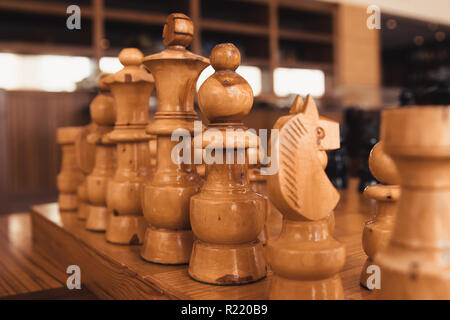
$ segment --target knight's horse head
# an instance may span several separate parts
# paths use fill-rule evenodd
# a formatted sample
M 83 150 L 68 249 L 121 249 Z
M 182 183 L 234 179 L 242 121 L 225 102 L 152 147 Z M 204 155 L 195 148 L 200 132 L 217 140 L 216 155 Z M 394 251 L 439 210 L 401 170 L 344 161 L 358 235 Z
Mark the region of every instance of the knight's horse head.
M 304 218 L 311 220 L 319 220 L 327 217 L 334 208 L 339 200 L 339 194 L 330 181 L 324 171 L 319 156 L 321 151 L 340 148 L 339 126 L 337 122 L 319 116 L 316 104 L 309 94 L 304 102 L 298 95 L 291 108 L 289 115 L 282 117 L 275 123 L 274 128 L 279 130 L 277 139 L 272 147 L 272 161 L 278 161 L 278 172 L 274 175 L 268 176 L 268 189 L 270 199 L 285 216 L 296 220 Z

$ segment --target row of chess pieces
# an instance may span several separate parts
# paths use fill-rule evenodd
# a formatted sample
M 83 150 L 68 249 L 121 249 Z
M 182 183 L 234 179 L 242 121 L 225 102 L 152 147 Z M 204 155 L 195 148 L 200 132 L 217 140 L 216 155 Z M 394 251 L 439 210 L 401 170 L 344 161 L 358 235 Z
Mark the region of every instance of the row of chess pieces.
M 319 115 L 312 97 L 295 99 L 289 114 L 278 119 L 274 127 L 280 133 L 273 142 L 272 156 L 277 155 L 278 171 L 270 175 L 262 175 L 259 165 L 249 166 L 247 152 L 244 164 L 211 163 L 206 164 L 174 163 L 170 154 L 179 141 L 172 141 L 171 134 L 180 127 L 192 136 L 197 115 L 194 109 L 195 85 L 200 74 L 210 63 L 216 71 L 200 87 L 197 99 L 201 111 L 208 121 L 204 128 L 214 128 L 226 138 L 227 129 L 245 129 L 242 120 L 250 111 L 253 103 L 253 94 L 248 82 L 235 72 L 240 63 L 240 52 L 231 44 L 219 44 L 212 51 L 209 59 L 192 53 L 186 49 L 192 40 L 194 28 L 190 18 L 182 14 L 170 14 L 164 26 L 163 39 L 168 49 L 146 57 L 136 48 L 123 49 L 118 57 L 124 68 L 114 74 L 101 77 L 99 85 L 100 92 L 92 102 L 90 108 L 92 123 L 83 127 L 58 128 L 57 139 L 62 148 L 62 166 L 57 179 L 60 210 L 78 211 L 78 218 L 86 220 L 86 230 L 106 232 L 106 242 L 124 245 L 141 245 L 141 257 L 146 261 L 163 264 L 187 264 L 190 277 L 204 283 L 220 285 L 242 285 L 264 279 L 269 265 L 272 272 L 270 299 L 344 299 L 344 292 L 340 275 L 346 259 L 345 246 L 332 236 L 334 225 L 334 210 L 339 200 L 339 194 L 324 172 L 327 162 L 326 150 L 339 149 L 339 124 Z M 408 108 L 383 111 L 381 142 L 374 147 L 369 160 L 371 171 L 381 184 L 368 187 L 364 195 L 376 201 L 377 215 L 363 227 L 363 247 L 368 257 L 361 273 L 361 285 L 376 292 L 378 297 L 390 299 L 450 299 L 450 127 L 450 111 L 448 105 L 426 108 Z M 237 130 L 236 135 L 245 145 L 233 149 L 235 158 L 240 148 L 250 152 L 258 147 Z M 157 110 L 149 123 L 148 101 L 155 85 L 158 102 Z M 282 226 L 275 234 L 267 232 L 270 222 Z M 208 152 L 208 141 L 200 141 L 197 151 Z M 381 270 L 379 279 L 370 276 L 373 268 Z

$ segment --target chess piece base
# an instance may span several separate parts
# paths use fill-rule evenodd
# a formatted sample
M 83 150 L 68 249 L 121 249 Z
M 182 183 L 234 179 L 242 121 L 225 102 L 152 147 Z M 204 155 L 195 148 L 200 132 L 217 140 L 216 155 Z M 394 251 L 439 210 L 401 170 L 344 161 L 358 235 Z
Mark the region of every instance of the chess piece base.
M 116 216 L 110 215 L 110 217 L 106 231 L 106 240 L 111 243 L 117 244 L 128 245 L 141 245 L 144 237 L 145 229 L 147 224 L 142 216 Z
M 193 234 L 191 230 L 176 230 L 162 229 L 149 226 L 145 232 L 143 244 L 141 251 L 141 257 L 145 260 L 151 262 L 163 264 L 187 264 L 189 261 L 192 249 L 193 239 Z
M 89 212 L 89 204 L 81 200 L 78 206 L 78 216 L 77 214 L 78 219 L 82 220 L 86 220 L 88 216 Z
M 407 248 L 395 245 L 391 245 L 385 250 L 376 255 L 375 263 L 379 265 L 381 269 L 381 285 L 377 299 L 422 300 L 448 300 L 450 297 L 450 271 L 447 263 L 441 264 L 440 261 L 445 261 L 447 254 L 446 250 L 420 250 L 413 248 Z
M 201 282 L 219 285 L 235 285 L 249 283 L 257 281 L 265 277 L 267 271 L 263 248 L 259 241 L 240 245 L 227 245 L 209 244 L 196 240 L 193 247 L 189 269 L 189 275 L 194 279 Z
M 77 209 L 78 205 L 78 197 L 76 193 L 60 193 L 58 196 L 58 201 L 59 209 L 62 211 L 74 211 Z
M 109 216 L 108 211 L 106 207 L 96 206 L 89 205 L 88 208 L 89 211 L 88 216 L 86 222 L 86 229 L 90 231 L 104 232 L 106 229 L 108 221 Z
M 344 294 L 342 282 L 340 276 L 336 275 L 330 278 L 321 280 L 311 281 L 303 281 L 284 278 L 278 275 L 274 274 L 272 278 L 270 293 L 269 299 L 274 300 L 344 300 Z

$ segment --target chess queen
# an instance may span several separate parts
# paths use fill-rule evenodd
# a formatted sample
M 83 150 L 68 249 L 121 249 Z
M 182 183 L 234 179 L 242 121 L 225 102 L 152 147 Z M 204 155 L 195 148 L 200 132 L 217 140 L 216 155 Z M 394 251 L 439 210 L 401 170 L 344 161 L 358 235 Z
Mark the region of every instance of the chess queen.
M 108 135 L 109 141 L 117 144 L 117 166 L 114 176 L 107 186 L 107 207 L 112 214 L 108 222 L 106 233 L 107 241 L 117 244 L 142 244 L 146 224 L 142 214 L 141 200 L 142 188 L 145 182 L 150 178 L 151 172 L 150 149 L 149 144 L 150 136 L 145 132 L 145 128 L 148 123 L 149 116 L 148 107 L 149 99 L 154 86 L 154 77 L 141 67 L 143 56 L 142 52 L 134 48 L 125 48 L 119 54 L 119 61 L 124 65 L 123 69 L 105 79 L 105 83 L 109 86 L 115 101 L 116 115 L 114 130 Z

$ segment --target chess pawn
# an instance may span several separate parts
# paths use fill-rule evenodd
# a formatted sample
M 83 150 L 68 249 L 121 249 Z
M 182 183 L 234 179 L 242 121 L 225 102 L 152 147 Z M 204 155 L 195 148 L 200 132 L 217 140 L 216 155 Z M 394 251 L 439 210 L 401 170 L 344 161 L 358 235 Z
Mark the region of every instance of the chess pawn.
M 146 224 L 142 214 L 141 202 L 142 186 L 150 177 L 151 171 L 149 137 L 145 131 L 149 116 L 148 107 L 150 96 L 154 86 L 153 76 L 147 72 L 141 67 L 143 55 L 137 48 L 126 48 L 119 53 L 119 60 L 125 68 L 106 78 L 105 82 L 111 90 L 115 103 L 116 116 L 114 130 L 107 136 L 116 146 L 117 165 L 113 179 L 109 182 L 107 190 L 107 206 L 112 213 L 108 223 L 106 234 L 106 241 L 117 244 L 141 244 L 144 235 Z
M 97 125 L 96 130 L 88 136 L 88 142 L 96 146 L 95 151 L 95 164 L 93 169 L 86 179 L 86 189 L 89 205 L 89 211 L 86 223 L 86 229 L 92 231 L 106 231 L 108 221 L 110 214 L 106 206 L 107 187 L 115 172 L 116 161 L 115 157 L 116 153 L 114 144 L 107 135 L 112 131 L 115 121 L 115 110 L 114 99 L 108 94 L 109 90 L 105 83 L 104 78 L 99 80 L 99 87 L 102 92 L 93 100 L 90 106 L 90 112 L 92 121 Z
M 248 178 L 247 168 L 249 163 L 248 150 L 257 147 L 258 137 L 245 129 L 242 120 L 250 111 L 253 103 L 253 92 L 247 81 L 235 72 L 240 63 L 240 53 L 233 44 L 218 44 L 211 52 L 210 61 L 216 72 L 203 83 L 198 94 L 198 101 L 201 111 L 209 121 L 208 129 L 212 136 L 205 134 L 194 137 L 194 147 L 201 147 L 205 153 L 206 171 L 206 180 L 200 192 L 191 198 L 190 209 L 191 226 L 196 237 L 189 266 L 189 275 L 194 279 L 202 282 L 221 285 L 246 284 L 266 277 L 266 264 L 262 245 L 258 238 L 264 226 L 266 203 L 263 196 L 252 191 Z M 233 134 L 229 135 L 226 130 L 233 130 Z
M 381 289 L 377 290 L 379 299 L 450 299 L 450 128 L 450 106 L 429 106 L 425 107 L 412 107 L 382 111 L 381 132 L 384 152 L 394 160 L 400 179 L 400 187 L 401 191 L 393 231 L 388 246 L 375 255 L 374 264 L 379 266 L 381 271 Z
M 78 165 L 82 172 L 84 177 L 83 180 L 79 185 L 77 189 L 78 203 L 77 218 L 81 220 L 86 220 L 89 212 L 89 207 L 87 195 L 86 180 L 87 175 L 89 175 L 92 170 L 94 166 L 95 156 L 95 145 L 88 142 L 87 138 L 89 134 L 93 132 L 96 128 L 95 124 L 91 122 L 91 123 L 81 129 L 75 141 L 76 159 Z
M 367 281 L 372 273 L 369 268 L 373 263 L 373 259 L 376 253 L 386 247 L 391 236 L 400 193 L 398 172 L 393 161 L 383 150 L 383 142 L 379 141 L 373 148 L 369 157 L 369 167 L 372 174 L 381 184 L 369 186 L 364 190 L 364 196 L 368 198 L 376 200 L 376 213 L 373 219 L 366 222 L 364 226 L 362 238 L 363 248 L 368 257 L 361 271 L 360 284 L 365 288 L 370 289 L 367 285 Z
M 194 128 L 194 120 L 198 119 L 194 109 L 194 99 L 196 82 L 200 74 L 209 64 L 208 59 L 190 52 L 185 48 L 192 42 L 193 32 L 193 25 L 189 17 L 176 13 L 168 16 L 163 32 L 163 39 L 168 48 L 162 52 L 145 57 L 143 63 L 154 75 L 158 102 L 157 110 L 152 121 L 147 128 L 147 133 L 157 136 L 157 165 L 153 177 L 144 187 L 142 205 L 145 218 L 148 224 L 140 256 L 147 261 L 166 264 L 183 264 L 188 263 L 192 247 L 193 237 L 189 221 L 189 201 L 191 196 L 199 191 L 200 181 L 193 164 L 183 163 L 176 163 L 172 158 L 172 152 L 179 141 L 172 141 L 171 137 L 175 130 L 180 129 L 184 132 L 181 137 L 190 141 Z
M 270 199 L 284 216 L 282 230 L 278 238 L 269 240 L 267 246 L 267 255 L 273 273 L 269 299 L 343 299 L 343 291 L 342 282 L 338 273 L 343 268 L 345 261 L 345 247 L 330 234 L 330 215 L 339 200 L 339 194 L 325 174 L 323 153 L 318 151 L 335 149 L 339 148 L 339 125 L 335 122 L 319 116 L 316 105 L 310 95 L 304 103 L 299 95 L 294 102 L 289 115 L 278 119 L 274 128 L 279 130 L 278 138 L 272 146 L 272 161 L 278 164 L 278 173 L 268 176 L 268 192 Z
M 62 127 L 57 129 L 57 143 L 61 145 L 62 160 L 61 161 L 61 169 L 57 177 L 57 187 L 59 192 L 58 199 L 58 204 L 61 211 L 75 211 L 78 206 L 78 202 L 77 189 L 79 185 L 83 180 L 84 176 L 76 161 L 75 141 L 82 129 L 82 127 Z

